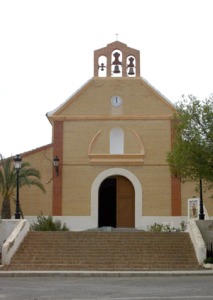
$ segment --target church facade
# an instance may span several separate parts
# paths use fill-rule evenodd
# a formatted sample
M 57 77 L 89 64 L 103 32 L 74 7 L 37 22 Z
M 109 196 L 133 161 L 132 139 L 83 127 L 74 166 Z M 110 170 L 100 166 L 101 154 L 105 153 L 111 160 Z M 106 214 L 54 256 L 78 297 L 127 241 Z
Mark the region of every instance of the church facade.
M 33 219 L 41 213 L 45 215 L 52 215 L 66 223 L 73 230 L 81 230 L 106 226 L 121 228 L 126 227 L 131 228 L 146 229 L 147 225 L 155 223 L 170 223 L 177 227 L 187 216 L 187 199 L 195 197 L 194 185 L 186 183 L 182 184 L 178 179 L 172 176 L 166 158 L 167 152 L 171 150 L 174 137 L 173 115 L 175 110 L 172 104 L 140 75 L 140 52 L 118 41 L 116 41 L 103 48 L 94 51 L 94 76 L 72 96 L 53 111 L 49 112 L 46 116 L 52 125 L 52 143 L 43 147 L 22 154 L 22 159 L 28 161 L 41 172 L 43 182 L 46 189 L 46 195 L 33 188 L 21 188 L 20 193 L 20 202 L 26 218 Z M 57 156 L 60 161 L 57 175 L 51 161 Z M 211 212 L 213 208 L 210 200 L 206 199 L 205 207 Z

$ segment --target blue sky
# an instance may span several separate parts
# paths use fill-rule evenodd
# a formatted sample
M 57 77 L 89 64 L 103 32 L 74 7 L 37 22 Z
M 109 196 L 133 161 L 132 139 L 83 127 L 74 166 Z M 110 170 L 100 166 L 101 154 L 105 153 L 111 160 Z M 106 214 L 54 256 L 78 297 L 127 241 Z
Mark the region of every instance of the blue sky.
M 0 128 L 1 132 L 0 145 L 0 152 L 5 157 L 30 150 L 51 143 L 51 126 L 46 117 L 46 113 L 56 108 L 93 76 L 93 51 L 103 47 L 116 40 L 116 33 L 118 33 L 118 40 L 141 51 L 141 75 L 172 102 L 180 100 L 182 95 L 192 94 L 201 98 L 208 97 L 213 91 L 212 77 L 213 63 L 213 41 L 212 37 L 213 21 L 212 15 L 213 7 L 213 0 L 131 0 L 110 0 L 106 1 L 96 0 L 0 0 L 0 99 L 1 107 Z

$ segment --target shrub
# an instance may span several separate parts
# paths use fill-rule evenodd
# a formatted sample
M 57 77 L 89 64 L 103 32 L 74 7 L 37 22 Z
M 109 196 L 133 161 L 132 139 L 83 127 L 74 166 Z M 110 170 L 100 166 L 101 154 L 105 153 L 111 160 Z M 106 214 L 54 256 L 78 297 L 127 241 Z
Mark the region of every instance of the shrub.
M 147 231 L 152 232 L 162 232 L 163 230 L 163 226 L 165 225 L 161 224 L 154 223 L 153 225 L 147 226 Z
M 187 230 L 187 223 L 183 221 L 180 223 L 180 231 L 183 232 Z
M 31 225 L 31 230 L 36 231 L 69 231 L 69 229 L 64 222 L 63 226 L 60 220 L 56 220 L 54 221 L 52 216 L 44 217 L 46 216 L 41 215 L 39 216 L 37 216 L 37 222 L 33 222 Z
M 180 228 L 171 227 L 171 225 L 169 224 L 161 224 L 155 223 L 152 225 L 147 226 L 147 231 L 152 232 L 182 232 L 186 231 L 187 226 L 185 222 L 183 220 L 180 224 Z
M 209 257 L 205 259 L 204 262 L 204 263 L 208 264 L 207 263 L 213 264 L 213 258 L 211 257 Z

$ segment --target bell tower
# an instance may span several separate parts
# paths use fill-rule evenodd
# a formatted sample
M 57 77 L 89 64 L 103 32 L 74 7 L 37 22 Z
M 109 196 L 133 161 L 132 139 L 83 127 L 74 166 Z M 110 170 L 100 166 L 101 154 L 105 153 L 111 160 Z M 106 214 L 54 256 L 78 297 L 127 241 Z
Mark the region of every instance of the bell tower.
M 109 44 L 105 47 L 94 51 L 94 77 L 140 77 L 140 51 L 129 47 L 125 44 L 118 41 Z

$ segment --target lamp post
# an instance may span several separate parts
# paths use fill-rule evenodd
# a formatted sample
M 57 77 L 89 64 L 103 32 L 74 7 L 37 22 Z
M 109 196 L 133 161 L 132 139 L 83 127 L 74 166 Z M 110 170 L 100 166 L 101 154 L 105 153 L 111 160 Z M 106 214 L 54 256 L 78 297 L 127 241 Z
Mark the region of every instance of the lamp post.
M 21 165 L 22 159 L 20 155 L 16 155 L 16 157 L 14 159 L 14 166 L 16 170 L 16 176 L 17 174 L 16 181 L 16 206 L 15 219 L 20 219 L 20 212 L 19 195 L 19 171 L 21 167 Z
M 205 218 L 203 203 L 203 199 L 202 184 L 202 178 L 200 178 L 200 208 L 199 212 L 200 210 L 199 216 L 199 220 L 204 220 Z
M 59 160 L 58 156 L 55 156 L 53 159 L 53 164 L 55 168 L 56 174 L 57 177 L 59 174 Z

